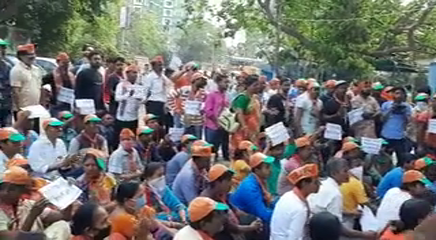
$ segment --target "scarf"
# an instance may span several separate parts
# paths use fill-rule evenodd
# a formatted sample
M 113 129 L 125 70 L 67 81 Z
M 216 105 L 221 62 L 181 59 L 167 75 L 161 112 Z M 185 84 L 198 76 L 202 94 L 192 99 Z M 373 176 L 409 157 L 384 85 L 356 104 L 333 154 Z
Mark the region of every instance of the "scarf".
M 158 213 L 164 212 L 168 218 L 169 221 L 172 221 L 171 210 L 166 206 L 161 197 L 159 193 L 158 193 L 151 187 L 147 184 L 146 183 L 144 192 L 145 194 L 146 200 L 146 204 L 156 210 L 157 214 Z
M 268 192 L 265 181 L 260 179 L 257 175 L 253 173 L 253 174 L 260 186 L 263 194 L 264 199 L 264 203 L 265 201 L 266 205 L 270 205 L 271 204 L 273 199 L 272 200 L 272 195 Z
M 89 136 L 83 129 L 81 133 L 81 138 L 84 140 L 89 142 L 91 148 L 100 149 L 98 145 L 99 145 L 98 140 L 97 134 L 96 133 L 94 137 Z

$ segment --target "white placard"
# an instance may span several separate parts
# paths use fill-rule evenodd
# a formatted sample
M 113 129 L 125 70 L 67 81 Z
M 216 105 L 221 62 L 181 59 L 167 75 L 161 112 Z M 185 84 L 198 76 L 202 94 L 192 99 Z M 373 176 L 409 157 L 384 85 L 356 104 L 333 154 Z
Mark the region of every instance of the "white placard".
M 279 144 L 284 142 L 290 138 L 290 137 L 286 128 L 283 123 L 284 122 L 279 122 L 265 129 L 265 131 L 266 135 L 270 138 L 273 146 L 275 146 Z
M 324 138 L 329 139 L 338 140 L 342 140 L 342 129 L 341 125 L 329 123 L 327 123 L 326 126 L 326 128 L 324 132 Z
M 428 127 L 427 131 L 430 133 L 435 133 L 436 135 L 436 119 L 430 119 L 428 123 Z
M 74 94 L 74 90 L 69 88 L 61 87 L 61 88 L 57 96 L 57 101 L 65 103 L 72 104 L 74 103 L 75 96 Z
M 79 110 L 80 114 L 85 115 L 91 114 L 95 114 L 95 109 L 94 100 L 92 99 L 77 99 L 76 101 L 75 99 L 76 106 Z
M 372 138 L 362 137 L 361 140 L 362 146 L 362 150 L 367 153 L 372 154 L 379 154 L 379 152 L 381 148 L 383 139 L 377 138 Z
M 201 105 L 202 107 L 202 102 L 193 100 L 186 100 L 185 103 L 185 108 L 184 110 L 185 114 L 192 115 L 200 115 Z
M 365 206 L 364 206 L 362 210 L 362 215 L 360 219 L 360 224 L 362 228 L 362 231 L 372 231 L 377 232 L 378 230 L 378 222 L 372 211 L 371 211 L 369 207 Z
M 29 119 L 40 118 L 50 118 L 51 115 L 50 114 L 42 105 L 32 105 L 34 106 L 30 106 L 22 108 L 23 111 L 28 111 L 31 113 L 29 117 L 28 117 Z
M 62 210 L 70 205 L 82 194 L 82 190 L 81 190 L 76 186 L 71 184 L 65 179 L 60 177 L 51 183 L 39 189 L 40 193 L 51 203 L 57 207 Z
M 174 142 L 180 141 L 185 131 L 185 129 L 183 128 L 169 128 L 169 133 L 170 139 Z
M 144 86 L 138 85 L 133 85 L 131 89 L 131 90 L 135 91 L 134 92 L 132 96 L 133 97 L 139 99 L 145 99 L 145 90 Z
M 361 108 L 355 109 L 349 112 L 348 113 L 348 117 L 350 126 L 359 121 L 363 120 L 363 116 L 362 115 L 364 112 L 364 110 L 362 106 Z

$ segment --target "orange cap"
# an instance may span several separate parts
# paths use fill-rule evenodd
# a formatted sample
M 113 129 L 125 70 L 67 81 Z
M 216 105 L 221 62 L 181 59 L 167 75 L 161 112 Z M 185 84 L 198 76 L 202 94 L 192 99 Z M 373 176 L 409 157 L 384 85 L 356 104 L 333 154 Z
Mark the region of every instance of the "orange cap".
M 196 145 L 196 146 L 193 145 L 191 149 L 191 154 L 192 156 L 201 157 L 211 157 L 213 153 L 212 150 L 212 145 L 210 144 L 206 144 L 201 146 Z
M 31 183 L 31 179 L 27 171 L 24 169 L 20 167 L 16 166 L 12 166 L 5 171 L 2 176 L 1 182 L 6 183 L 10 183 L 18 185 L 27 185 Z
M 88 114 L 90 115 L 86 115 L 84 119 L 84 123 L 93 122 L 101 122 L 101 119 L 97 116 L 94 114 Z
M 0 141 L 7 140 L 8 140 L 15 142 L 20 142 L 25 140 L 25 137 L 21 134 L 15 129 L 11 127 L 7 127 L 3 128 L 0 128 Z
M 300 80 L 295 81 L 295 86 L 298 87 L 307 87 L 308 83 L 307 80 L 303 79 L 298 79 Z
M 292 171 L 288 174 L 287 179 L 294 185 L 296 184 L 303 179 L 308 178 L 313 178 L 318 177 L 319 172 L 318 165 L 314 164 L 307 164 L 303 166 L 296 169 Z
M 135 232 L 135 229 L 137 225 L 138 221 L 134 216 L 126 213 L 122 213 L 114 216 L 109 219 L 110 222 L 112 227 L 111 230 L 113 233 L 119 233 L 126 237 L 130 239 L 130 238 L 134 236 Z
M 163 63 L 164 61 L 163 57 L 161 56 L 158 56 L 154 57 L 151 61 L 151 63 Z
M 18 45 L 17 47 L 17 51 L 20 51 L 27 52 L 27 54 L 34 54 L 35 52 L 35 45 L 33 44 L 26 44 L 24 45 Z
M 419 181 L 423 182 L 425 180 L 425 176 L 420 172 L 416 170 L 408 170 L 410 171 L 406 171 L 403 175 L 402 182 L 405 183 L 410 183 L 414 182 Z
M 187 134 L 183 135 L 181 139 L 181 143 L 185 143 L 189 141 L 193 141 L 199 139 L 195 136 L 190 134 Z
M 63 122 L 56 118 L 49 118 L 51 119 L 47 119 L 43 121 L 42 125 L 43 129 L 46 129 L 48 126 L 57 127 L 63 126 L 64 124 Z
M 132 64 L 128 66 L 127 67 L 125 71 L 128 72 L 132 71 L 139 72 L 139 67 L 137 65 L 133 64 Z
M 193 142 L 192 147 L 195 146 L 203 146 L 208 144 L 206 141 L 202 140 L 197 140 Z
M 422 170 L 424 168 L 428 166 L 436 163 L 436 162 L 432 160 L 432 159 L 428 157 L 424 157 L 424 158 L 417 159 L 414 163 L 414 169 L 418 170 Z
M 360 148 L 359 145 L 354 142 L 346 142 L 344 143 L 343 144 L 341 150 L 344 152 L 350 151 L 356 149 Z
M 327 88 L 331 89 L 335 88 L 336 84 L 336 80 L 329 80 L 324 83 L 324 87 Z
M 309 138 L 310 137 L 304 136 L 302 137 L 301 137 L 295 140 L 295 144 L 297 148 L 301 148 L 306 146 L 310 146 L 311 144 L 311 142 Z
M 135 138 L 135 134 L 129 129 L 128 128 L 124 128 L 120 133 L 120 140 L 127 139 L 131 139 L 129 138 L 133 139 Z
M 204 75 L 203 74 L 199 72 L 195 72 L 192 76 L 191 78 L 191 82 L 195 81 L 196 80 L 201 78 L 206 79 Z
M 258 148 L 251 142 L 247 140 L 244 140 L 239 143 L 238 148 L 240 150 L 256 150 Z M 256 149 L 254 149 L 252 148 L 256 148 Z
M 214 164 L 210 169 L 208 173 L 208 178 L 209 182 L 212 182 L 216 180 L 220 177 L 226 172 L 230 172 L 234 173 L 233 170 L 229 169 L 229 168 L 222 164 Z
M 63 52 L 61 52 L 57 55 L 56 60 L 61 61 L 69 61 L 69 57 L 67 53 Z
M 249 163 L 249 164 L 252 169 L 256 167 L 262 163 L 270 163 L 274 162 L 274 158 L 266 155 L 260 152 L 258 152 L 250 156 Z
M 217 202 L 207 197 L 198 197 L 194 199 L 193 199 L 189 205 L 188 210 L 190 217 L 191 222 L 196 222 L 203 219 L 204 217 L 208 216 L 211 212 L 215 210 L 224 211 L 229 209 L 227 205 L 222 203 Z
M 9 168 L 15 166 L 21 166 L 28 165 L 28 160 L 21 155 L 19 154 L 15 156 L 12 159 L 7 162 L 6 167 Z

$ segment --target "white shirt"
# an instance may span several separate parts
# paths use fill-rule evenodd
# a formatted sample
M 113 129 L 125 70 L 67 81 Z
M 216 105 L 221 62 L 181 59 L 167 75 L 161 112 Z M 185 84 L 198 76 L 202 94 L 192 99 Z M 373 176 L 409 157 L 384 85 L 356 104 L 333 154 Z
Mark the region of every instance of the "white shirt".
M 132 172 L 129 165 L 128 152 L 124 150 L 120 145 L 118 149 L 113 152 L 110 156 L 108 163 L 108 171 L 109 173 L 118 174 L 123 174 L 136 173 Z M 144 168 L 140 158 L 139 154 L 135 148 L 133 148 L 133 161 L 135 162 L 136 166 L 136 172 L 141 172 L 142 172 Z
M 152 71 L 142 79 L 142 84 L 145 88 L 145 94 L 148 99 L 146 100 L 162 102 L 166 102 L 167 100 L 167 87 L 169 87 L 170 81 L 164 74 L 161 74 L 161 76 L 159 76 L 153 71 Z
M 306 206 L 298 196 L 292 191 L 288 191 L 281 197 L 275 206 L 271 221 L 271 229 L 270 240 L 302 240 L 304 236 L 304 230 L 305 224 L 307 220 L 307 212 L 308 210 Z
M 313 214 L 326 211 L 338 217 L 342 223 L 342 214 L 343 204 L 342 195 L 340 189 L 340 187 L 336 181 L 332 178 L 328 177 L 328 178 L 322 181 L 318 193 L 309 195 L 308 200 L 310 209 Z
M 297 108 L 303 109 L 302 114 L 302 115 L 300 124 L 304 134 L 311 134 L 315 132 L 319 121 L 317 117 L 316 117 L 312 114 L 313 108 L 313 103 L 312 99 L 310 99 L 308 92 L 305 92 L 297 97 L 296 99 L 295 106 L 295 112 Z M 320 99 L 316 99 L 316 103 L 319 110 L 321 110 L 322 106 L 322 102 Z
M 50 166 L 62 162 L 67 155 L 67 150 L 64 142 L 59 138 L 56 139 L 56 143 L 54 146 L 52 143 L 46 136 L 41 136 L 30 146 L 29 152 L 28 161 L 33 171 L 40 174 L 45 178 L 52 180 L 59 176 L 58 171 L 47 172 Z
M 3 151 L 0 150 L 0 174 L 3 174 L 7 167 L 6 166 L 10 159 L 5 155 Z M 17 154 L 12 158 L 17 158 L 22 156 L 19 154 Z
M 203 240 L 202 236 L 194 229 L 188 225 L 187 225 L 177 232 L 173 239 L 174 240 Z
M 379 225 L 379 230 L 382 230 L 390 221 L 395 220 L 400 220 L 399 214 L 401 205 L 406 201 L 412 198 L 409 192 L 404 191 L 397 187 L 391 189 L 385 194 L 379 207 L 377 211 L 376 217 L 378 221 Z
M 118 83 L 116 87 L 115 94 L 115 101 L 119 102 L 118 107 L 116 114 L 116 119 L 120 121 L 134 121 L 138 119 L 138 112 L 141 104 L 145 99 L 145 93 L 142 86 L 138 84 L 133 84 L 127 81 L 123 81 Z M 130 93 L 132 89 L 134 93 L 131 97 Z

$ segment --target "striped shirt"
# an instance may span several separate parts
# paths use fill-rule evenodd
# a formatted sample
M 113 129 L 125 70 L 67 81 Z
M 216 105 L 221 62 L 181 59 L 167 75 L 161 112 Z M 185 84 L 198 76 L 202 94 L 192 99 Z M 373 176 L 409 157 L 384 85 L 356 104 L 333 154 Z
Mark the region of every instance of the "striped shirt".
M 184 113 L 185 105 L 186 100 L 198 101 L 202 103 L 201 110 L 203 110 L 206 97 L 206 93 L 204 89 L 200 89 L 195 93 L 191 92 L 191 86 L 185 86 L 171 92 L 168 97 L 168 105 L 173 113 L 178 113 L 182 115 L 182 121 L 186 127 L 203 125 L 204 121 L 204 115 L 200 114 L 201 115 L 192 115 Z

